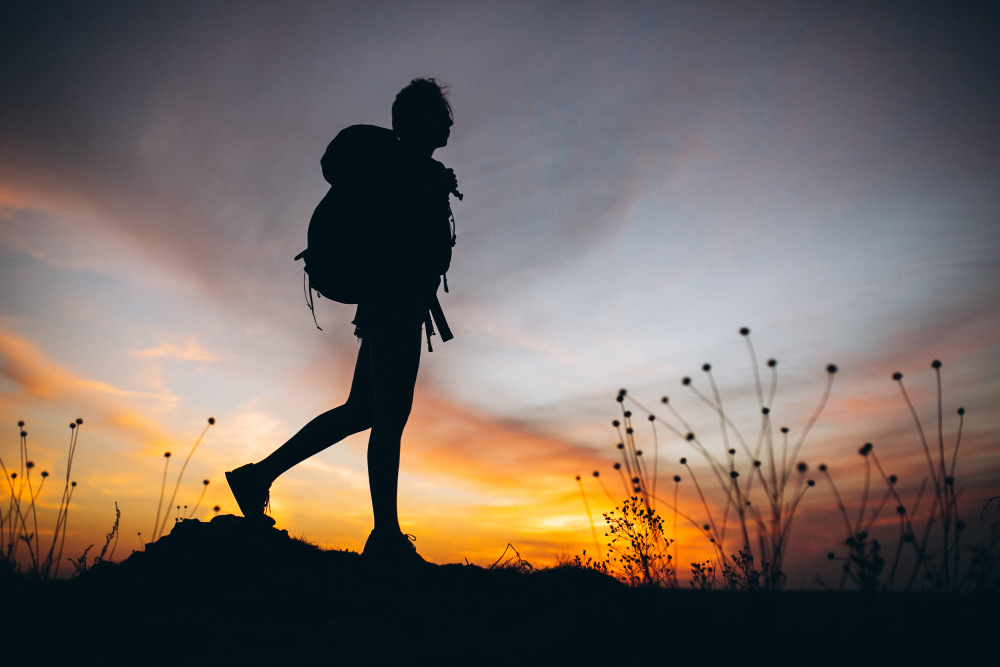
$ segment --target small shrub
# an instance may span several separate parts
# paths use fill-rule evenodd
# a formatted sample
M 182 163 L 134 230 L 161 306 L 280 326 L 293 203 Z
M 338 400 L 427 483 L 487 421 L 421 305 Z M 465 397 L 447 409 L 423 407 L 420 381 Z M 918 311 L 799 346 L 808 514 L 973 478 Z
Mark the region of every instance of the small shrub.
M 671 585 L 673 581 L 672 557 L 667 552 L 668 547 L 674 541 L 663 537 L 663 521 L 655 511 L 644 506 L 644 499 L 633 496 L 616 509 L 604 515 L 609 531 L 606 536 L 611 538 L 608 547 L 611 553 L 607 562 L 607 567 L 611 574 L 621 581 L 631 586 L 650 586 Z

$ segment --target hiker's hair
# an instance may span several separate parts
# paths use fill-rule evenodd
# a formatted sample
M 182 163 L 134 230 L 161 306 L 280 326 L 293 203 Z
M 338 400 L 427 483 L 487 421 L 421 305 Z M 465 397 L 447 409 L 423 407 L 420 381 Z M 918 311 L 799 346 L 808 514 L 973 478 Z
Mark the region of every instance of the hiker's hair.
M 446 95 L 447 85 L 439 82 L 433 78 L 415 78 L 397 94 L 392 106 L 392 127 L 397 136 L 408 133 L 420 119 L 420 110 L 428 108 L 437 108 L 442 102 L 451 118 L 452 109 Z

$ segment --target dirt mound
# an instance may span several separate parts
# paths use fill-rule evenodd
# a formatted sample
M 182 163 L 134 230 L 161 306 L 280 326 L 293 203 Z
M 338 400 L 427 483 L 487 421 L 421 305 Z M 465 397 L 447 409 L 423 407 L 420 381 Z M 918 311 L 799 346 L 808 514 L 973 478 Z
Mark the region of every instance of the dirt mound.
M 208 523 L 183 520 L 166 536 L 118 564 L 102 563 L 72 581 L 2 584 L 0 594 L 19 612 L 6 620 L 12 659 L 36 660 L 40 650 L 55 661 L 82 664 L 246 665 L 325 664 L 595 664 L 602 662 L 789 664 L 837 664 L 911 661 L 953 664 L 982 657 L 991 648 L 992 626 L 1000 613 L 999 599 L 921 594 L 874 595 L 824 592 L 742 593 L 631 589 L 598 572 L 565 567 L 526 573 L 523 568 L 486 569 L 472 565 L 431 566 L 410 572 L 378 567 L 354 552 L 322 550 L 272 527 L 255 526 L 240 517 L 221 516 Z

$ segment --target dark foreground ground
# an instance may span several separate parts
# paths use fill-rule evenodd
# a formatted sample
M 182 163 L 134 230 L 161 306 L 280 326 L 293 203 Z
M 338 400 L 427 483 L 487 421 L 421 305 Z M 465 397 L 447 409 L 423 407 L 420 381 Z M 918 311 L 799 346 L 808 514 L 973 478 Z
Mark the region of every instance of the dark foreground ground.
M 597 572 L 565 568 L 523 574 L 515 570 L 490 570 L 468 565 L 443 565 L 419 574 L 403 574 L 373 566 L 353 552 L 322 551 L 275 529 L 250 529 L 241 518 L 222 516 L 209 523 L 184 521 L 168 536 L 118 564 L 102 564 L 74 580 L 40 583 L 11 576 L 0 578 L 1 664 L 133 665 L 544 664 L 848 665 L 893 664 L 979 665 L 1000 664 L 1000 599 L 924 594 L 877 594 L 813 592 L 735 593 L 630 589 Z

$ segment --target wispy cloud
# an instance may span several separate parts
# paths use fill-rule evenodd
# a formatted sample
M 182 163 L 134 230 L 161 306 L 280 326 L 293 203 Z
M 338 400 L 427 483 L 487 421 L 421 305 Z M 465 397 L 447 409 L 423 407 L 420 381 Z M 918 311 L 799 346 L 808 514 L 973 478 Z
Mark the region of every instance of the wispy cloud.
M 187 338 L 182 345 L 164 341 L 155 347 L 131 351 L 130 355 L 137 358 L 167 358 L 176 360 L 208 362 L 229 360 L 233 356 L 213 353 L 200 346 L 195 340 L 196 336 L 192 335 Z
M 107 396 L 150 399 L 172 403 L 178 401 L 179 397 L 169 392 L 159 393 L 140 392 L 118 388 L 106 382 L 81 377 L 49 359 L 38 350 L 37 346 L 26 338 L 0 331 L 0 374 L 17 384 L 30 397 L 52 400 L 73 394 L 84 395 L 92 393 Z

